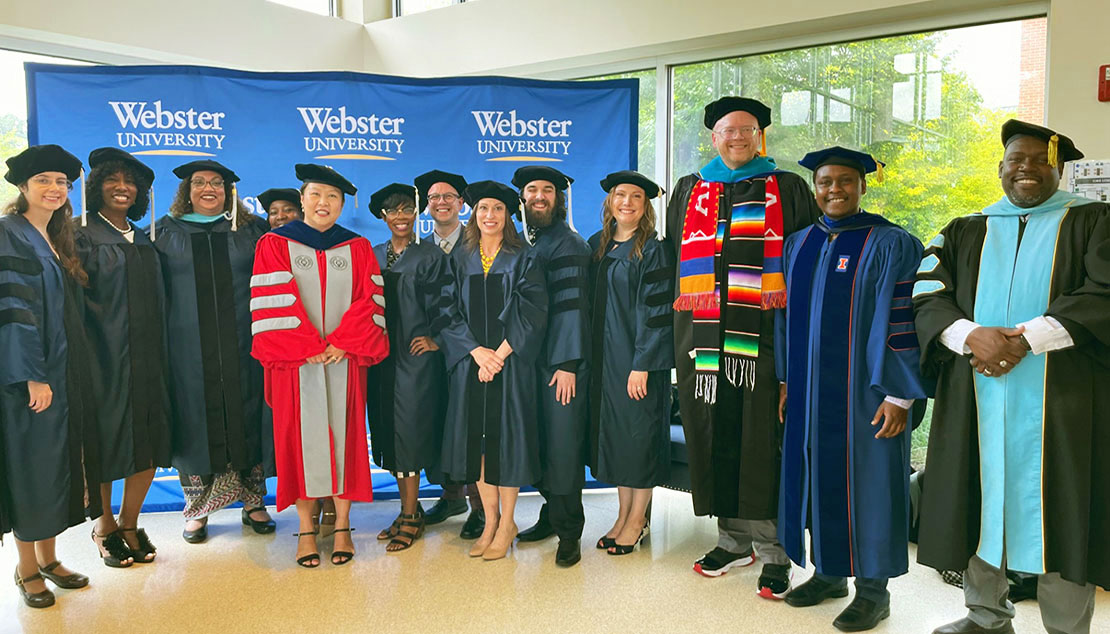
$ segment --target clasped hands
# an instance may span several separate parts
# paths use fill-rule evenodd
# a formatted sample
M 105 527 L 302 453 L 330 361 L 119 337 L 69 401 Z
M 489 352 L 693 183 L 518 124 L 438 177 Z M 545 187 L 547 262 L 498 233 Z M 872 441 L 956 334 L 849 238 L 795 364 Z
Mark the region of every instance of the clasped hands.
M 328 344 L 327 348 L 321 353 L 308 358 L 306 361 L 311 364 L 336 364 L 343 360 L 346 355 L 345 351 L 339 349 L 332 344 Z
M 988 327 L 979 327 L 971 331 L 967 336 L 966 343 L 972 354 L 969 362 L 975 371 L 989 377 L 999 377 L 1011 372 L 1029 351 L 1021 341 L 1021 336 L 1025 330 L 1024 325 L 1016 328 Z
M 503 369 L 505 360 L 512 351 L 507 341 L 503 341 L 496 351 L 482 346 L 479 346 L 469 352 L 478 367 L 478 377 L 480 382 L 490 382 Z

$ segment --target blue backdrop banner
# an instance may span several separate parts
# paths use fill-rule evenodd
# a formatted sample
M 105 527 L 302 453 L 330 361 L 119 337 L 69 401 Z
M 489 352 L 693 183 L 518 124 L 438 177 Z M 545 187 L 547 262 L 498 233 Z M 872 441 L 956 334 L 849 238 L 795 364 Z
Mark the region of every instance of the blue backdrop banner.
M 359 187 L 358 204 L 349 196 L 340 223 L 377 244 L 389 237 L 388 229 L 367 210 L 370 194 L 391 182 L 411 182 L 415 176 L 433 168 L 461 174 L 471 182 L 490 178 L 507 183 L 518 166 L 543 163 L 554 167 L 577 180 L 570 194 L 574 225 L 585 238 L 600 229 L 601 180 L 608 172 L 636 168 L 638 81 L 548 81 L 493 77 L 418 79 L 344 72 L 261 73 L 191 66 L 78 66 L 26 63 L 29 144 L 57 143 L 85 161 L 92 148 L 110 146 L 125 149 L 156 171 L 154 207 L 159 217 L 165 215 L 180 181 L 170 171 L 178 165 L 205 157 L 218 161 L 239 174 L 238 194 L 255 213 L 263 213 L 255 196 L 271 187 L 300 187 L 294 176 L 294 163 L 312 162 L 330 165 Z M 145 507 L 149 510 L 180 510 L 184 504 L 175 470 L 160 468 Z M 387 473 L 375 470 L 375 496 L 396 497 L 396 484 Z M 433 228 L 426 213 L 418 225 L 425 237 Z M 72 193 L 74 208 L 79 210 L 82 183 Z M 118 509 L 119 482 L 113 496 Z
M 85 161 L 90 150 L 109 145 L 135 154 L 156 171 L 155 206 L 159 216 L 165 214 L 179 182 L 170 171 L 178 165 L 202 158 L 217 160 L 241 176 L 238 193 L 257 214 L 262 212 L 255 196 L 270 187 L 299 187 L 292 170 L 295 163 L 312 162 L 330 165 L 359 187 L 358 209 L 349 197 L 339 223 L 379 244 L 390 235 L 382 222 L 368 214 L 369 194 L 392 182 L 411 182 L 416 175 L 435 168 L 461 174 L 471 182 L 490 178 L 507 183 L 518 166 L 545 163 L 576 179 L 570 195 L 574 225 L 585 238 L 600 229 L 601 179 L 610 172 L 636 168 L 638 81 L 632 79 L 595 81 L 549 81 L 496 77 L 468 77 L 420 79 L 346 72 L 262 73 L 193 66 L 78 66 L 26 63 L 29 143 L 58 143 Z M 431 233 L 432 219 L 425 213 L 419 225 L 422 236 Z M 74 187 L 75 209 L 81 195 Z

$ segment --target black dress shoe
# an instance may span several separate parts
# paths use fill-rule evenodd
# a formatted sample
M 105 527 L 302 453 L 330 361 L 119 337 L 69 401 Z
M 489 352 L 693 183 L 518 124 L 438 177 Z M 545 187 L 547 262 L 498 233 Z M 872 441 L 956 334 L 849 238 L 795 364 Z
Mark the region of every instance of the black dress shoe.
M 75 572 L 64 576 L 56 574 L 53 571 L 61 565 L 61 561 L 55 561 L 39 568 L 39 574 L 54 583 L 57 587 L 65 589 L 76 589 L 86 587 L 89 583 L 89 578 L 83 574 Z
M 485 516 L 483 511 L 479 510 L 472 510 L 460 532 L 460 538 L 468 540 L 477 539 L 483 533 L 485 526 Z
M 817 605 L 827 599 L 847 597 L 848 593 L 847 584 L 835 585 L 815 578 L 811 579 L 790 591 L 783 601 L 788 605 L 795 607 L 808 607 Z
M 581 558 L 581 548 L 579 539 L 560 539 L 557 549 L 555 561 L 557 566 L 566 568 L 573 566 L 579 562 Z
M 531 527 L 519 533 L 518 538 L 518 542 L 537 542 L 548 538 L 555 534 L 555 532 L 548 519 L 548 508 L 545 503 L 541 508 L 537 522 Z
M 205 520 L 204 524 L 198 529 L 190 531 L 191 530 L 183 530 L 182 536 L 187 543 L 194 544 L 203 543 L 207 538 L 207 521 Z
M 877 626 L 880 621 L 889 617 L 890 613 L 889 602 L 880 605 L 871 600 L 857 596 L 838 616 L 833 623 L 834 627 L 844 632 L 855 632 L 869 630 Z
M 31 593 L 26 590 L 25 583 L 42 579 L 41 573 L 37 573 L 25 578 L 21 578 L 17 568 L 15 574 L 15 582 L 19 590 L 24 603 L 29 607 L 34 608 L 45 608 L 55 605 L 55 595 L 48 588 L 39 593 Z
M 1000 627 L 994 628 L 986 628 L 979 625 L 969 618 L 966 617 L 955 622 L 944 625 L 934 630 L 932 634 L 1015 634 L 1015 630 L 1010 622 Z
M 447 500 L 441 497 L 425 514 L 425 525 L 433 525 L 441 523 L 450 517 L 466 513 L 469 507 L 465 499 Z
M 276 523 L 272 518 L 262 521 L 258 521 L 251 518 L 250 515 L 252 512 L 265 511 L 265 506 L 251 509 L 243 508 L 241 514 L 243 525 L 250 526 L 255 533 L 260 534 L 270 534 L 275 532 L 276 528 Z

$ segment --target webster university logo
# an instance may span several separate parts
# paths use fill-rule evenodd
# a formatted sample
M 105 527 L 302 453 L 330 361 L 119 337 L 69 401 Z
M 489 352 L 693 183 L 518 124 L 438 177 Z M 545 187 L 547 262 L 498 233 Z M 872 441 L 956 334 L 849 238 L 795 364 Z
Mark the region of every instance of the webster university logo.
M 405 141 L 402 130 L 405 119 L 373 113 L 363 114 L 350 110 L 345 105 L 337 107 L 297 107 L 308 135 L 304 137 L 304 149 L 319 159 L 397 160 L 394 155 L 400 155 Z
M 570 154 L 572 120 L 542 117 L 530 118 L 519 116 L 517 109 L 507 111 L 495 110 L 471 111 L 480 136 L 476 141 L 478 154 L 487 157 L 486 161 L 559 161 Z
M 144 101 L 109 101 L 108 105 L 118 121 L 121 131 L 117 132 L 117 146 L 137 155 L 149 154 L 191 156 L 216 156 L 214 152 L 222 150 L 226 136 L 222 131 L 227 116 L 225 112 L 198 110 L 194 108 L 176 108 L 159 99 L 152 102 Z

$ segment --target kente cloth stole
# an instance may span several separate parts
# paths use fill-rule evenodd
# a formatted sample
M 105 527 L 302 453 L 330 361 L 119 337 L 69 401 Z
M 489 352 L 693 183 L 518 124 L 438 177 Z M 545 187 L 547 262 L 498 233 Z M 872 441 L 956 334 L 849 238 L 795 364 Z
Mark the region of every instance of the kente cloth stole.
M 765 184 L 765 200 L 740 202 L 733 205 L 729 213 L 721 214 L 722 183 L 699 180 L 694 186 L 687 206 L 679 257 L 679 295 L 674 304 L 675 309 L 692 311 L 694 332 L 695 395 L 710 404 L 716 402 L 717 376 L 723 364 L 725 378 L 734 386 L 754 390 L 761 317 L 761 311 L 786 307 L 786 288 L 782 264 L 783 220 L 777 178 L 773 175 L 763 177 Z M 716 270 L 727 270 L 723 337 L 721 331 L 721 289 Z

